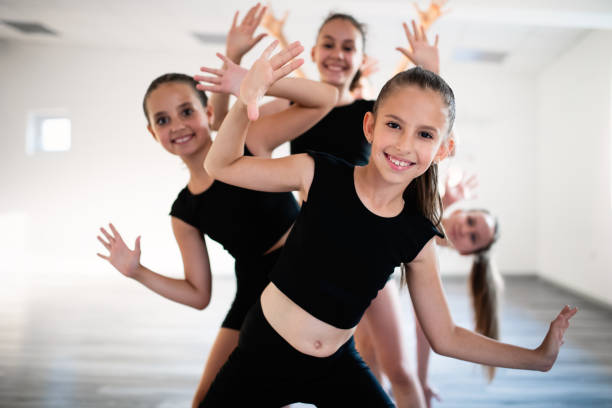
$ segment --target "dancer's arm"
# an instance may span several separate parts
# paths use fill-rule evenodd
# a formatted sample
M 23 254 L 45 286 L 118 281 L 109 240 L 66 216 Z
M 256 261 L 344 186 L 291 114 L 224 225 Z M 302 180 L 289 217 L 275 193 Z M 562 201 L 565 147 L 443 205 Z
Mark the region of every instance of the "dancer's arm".
M 433 350 L 442 355 L 491 366 L 547 371 L 553 366 L 563 341 L 563 336 L 569 325 L 569 319 L 578 311 L 566 305 L 551 324 L 549 330 L 540 346 L 533 350 L 499 342 L 455 325 L 452 319 L 439 276 L 436 249 L 433 238 L 412 262 L 406 265 L 406 277 L 415 311 Z
M 416 340 L 417 356 L 417 373 L 423 392 L 426 404 L 428 408 L 431 407 L 432 398 L 440 401 L 440 398 L 436 391 L 431 387 L 428 381 L 428 372 L 431 350 L 429 343 L 417 318 L 415 317 Z
M 293 155 L 277 159 L 243 156 L 243 149 L 250 122 L 258 119 L 258 103 L 271 86 L 303 63 L 303 61 L 293 59 L 297 54 L 289 48 L 270 58 L 276 42 L 265 50 L 263 54 L 254 64 L 242 81 L 239 97 L 226 117 L 211 147 L 204 164 L 205 168 L 213 177 L 226 183 L 255 190 L 276 192 L 285 191 L 298 191 L 306 195 L 311 184 L 314 170 L 314 163 L 311 157 L 305 154 Z M 298 93 L 310 91 L 306 88 L 288 86 L 289 90 Z M 296 79 L 287 79 L 287 81 L 299 81 Z M 291 95 L 293 99 L 299 95 Z M 271 122 L 270 126 L 277 125 Z
M 172 223 L 173 231 L 183 259 L 185 279 L 174 279 L 159 274 L 141 265 L 140 260 L 141 251 L 140 246 L 140 235 L 136 240 L 134 250 L 130 250 L 113 224 L 109 224 L 110 233 L 104 227 L 100 229 L 105 238 L 98 236 L 98 239 L 109 252 L 110 255 L 96 254 L 106 260 L 125 276 L 134 279 L 158 294 L 171 300 L 198 309 L 204 309 L 209 303 L 211 295 L 211 275 L 209 259 L 207 249 L 202 236 L 196 228 L 172 216 Z
M 251 124 L 248 131 L 246 142 L 248 148 L 255 156 L 269 157 L 274 149 L 281 144 L 298 136 L 310 128 L 326 115 L 335 105 L 338 93 L 336 88 L 324 83 L 297 78 L 282 78 L 270 86 L 265 95 L 292 99 L 295 103 L 291 106 L 279 112 L 263 116 Z M 209 73 L 215 76 L 207 76 L 195 75 L 194 79 L 208 84 L 197 84 L 198 89 L 209 91 L 215 93 L 231 93 L 238 96 L 242 81 L 247 72 L 244 68 L 238 66 L 221 54 L 217 54 L 225 63 L 225 68 L 220 70 L 202 67 L 201 71 Z M 286 50 L 291 55 L 298 55 L 304 48 L 297 42 L 290 45 Z
M 257 44 L 267 34 L 261 34 L 254 37 L 254 33 L 266 12 L 266 7 L 260 8 L 260 3 L 250 8 L 240 24 L 238 24 L 238 19 L 239 11 L 235 12 L 232 24 L 228 33 L 226 40 L 226 50 L 225 54 L 228 59 L 239 65 L 243 56 Z M 219 128 L 224 118 L 228 111 L 229 103 L 229 94 L 219 94 L 211 95 L 209 102 L 213 108 L 213 116 L 211 124 L 211 129 L 216 130 Z

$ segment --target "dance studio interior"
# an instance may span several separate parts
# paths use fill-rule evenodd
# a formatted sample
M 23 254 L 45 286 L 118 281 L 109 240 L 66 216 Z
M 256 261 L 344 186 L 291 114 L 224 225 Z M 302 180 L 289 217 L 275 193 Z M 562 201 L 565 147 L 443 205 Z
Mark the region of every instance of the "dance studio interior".
M 191 173 L 180 158 L 165 151 L 148 130 L 142 99 L 152 80 L 164 73 L 202 74 L 200 67 L 222 67 L 216 53 L 226 53 L 226 39 L 236 12 L 238 24 L 256 1 L 236 0 L 104 0 L 0 0 L 0 123 L 7 126 L 0 138 L 1 187 L 0 212 L 0 408 L 190 407 L 216 335 L 235 294 L 234 258 L 217 242 L 205 235 L 212 282 L 210 302 L 202 309 L 172 301 L 119 272 L 104 257 L 109 253 L 98 237 L 113 224 L 131 250 L 140 236 L 140 264 L 165 277 L 185 280 L 183 258 L 172 229 L 170 210 L 179 192 L 187 185 Z M 362 98 L 373 99 L 401 65 L 414 67 L 396 48 L 411 49 L 403 23 L 427 24 L 421 33 L 433 44 L 437 35 L 440 73 L 455 92 L 454 154 L 440 163 L 438 184 L 442 192 L 456 191 L 462 198 L 445 209 L 444 215 L 483 209 L 497 222 L 496 240 L 485 256 L 503 281 L 497 281 L 500 341 L 535 350 L 539 346 L 555 316 L 566 304 L 579 309 L 571 320 L 554 366 L 547 372 L 499 368 L 491 381 L 484 366 L 431 353 L 427 381 L 437 395 L 428 402 L 431 407 L 612 407 L 612 41 L 612 3 L 608 0 L 417 0 L 272 1 L 259 7 L 281 24 L 286 40 L 304 45 L 302 72 L 307 79 L 320 81 L 312 53 L 321 24 L 330 13 L 347 13 L 366 25 L 367 85 Z M 461 254 L 449 246 L 437 245 L 438 269 L 454 324 L 473 330 L 475 326 L 469 281 L 474 255 Z M 398 283 L 405 367 L 416 377 L 418 360 L 414 309 L 408 289 L 400 285 L 400 268 L 390 277 Z M 263 20 L 252 35 L 266 34 L 239 63 L 247 70 L 274 38 Z M 288 142 L 273 150 L 273 158 L 291 154 Z M 390 378 L 384 372 L 378 380 L 393 398 Z M 464 233 L 454 226 L 445 228 L 448 235 Z M 298 400 L 291 407 L 314 407 Z

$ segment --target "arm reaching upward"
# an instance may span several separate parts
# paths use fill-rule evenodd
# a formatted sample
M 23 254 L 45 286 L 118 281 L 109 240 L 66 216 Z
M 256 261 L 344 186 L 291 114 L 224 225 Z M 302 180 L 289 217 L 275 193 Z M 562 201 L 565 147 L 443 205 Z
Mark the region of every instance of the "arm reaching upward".
M 266 12 L 266 7 L 261 7 L 259 3 L 249 9 L 242 22 L 238 23 L 239 12 L 236 11 L 229 31 L 226 40 L 226 55 L 228 59 L 239 65 L 243 56 L 265 37 L 265 33 L 255 36 L 255 32 Z M 216 130 L 218 129 L 227 113 L 229 104 L 229 94 L 212 94 L 209 102 L 213 109 L 213 116 L 211 125 L 211 129 Z
M 336 88 L 327 84 L 299 78 L 282 78 L 270 86 L 266 95 L 294 100 L 294 104 L 287 108 L 275 113 L 261 117 L 250 125 L 246 141 L 248 149 L 256 156 L 269 157 L 277 146 L 298 136 L 314 125 L 333 108 L 336 102 L 338 92 Z M 221 54 L 216 55 L 224 61 L 224 69 L 214 69 L 203 67 L 199 70 L 212 74 L 213 76 L 194 75 L 195 80 L 208 83 L 196 85 L 198 89 L 217 93 L 230 93 L 239 97 L 240 86 L 248 71 L 237 65 Z M 286 49 L 291 54 L 299 53 L 304 48 L 296 41 Z
M 307 155 L 294 155 L 278 159 L 244 156 L 243 149 L 250 122 L 259 118 L 258 105 L 261 99 L 271 86 L 304 62 L 294 58 L 302 51 L 301 47 L 287 49 L 271 57 L 271 54 L 277 44 L 275 40 L 264 52 L 245 76 L 241 84 L 239 96 L 222 125 L 211 147 L 204 164 L 210 175 L 226 183 L 255 190 L 276 192 L 283 191 L 299 191 L 307 194 L 314 173 L 314 161 Z M 295 93 L 308 92 L 307 88 L 295 87 Z M 269 126 L 276 125 L 270 121 Z

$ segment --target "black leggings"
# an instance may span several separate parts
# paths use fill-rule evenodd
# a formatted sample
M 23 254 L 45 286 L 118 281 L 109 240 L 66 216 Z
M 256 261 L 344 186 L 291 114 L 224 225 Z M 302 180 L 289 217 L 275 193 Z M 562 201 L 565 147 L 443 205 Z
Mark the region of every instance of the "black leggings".
M 352 337 L 331 356 L 320 358 L 304 354 L 296 350 L 279 335 L 269 324 L 265 318 L 259 300 L 248 313 L 241 330 L 238 347 L 232 353 L 216 377 L 204 399 L 200 404 L 200 408 L 231 407 L 251 406 L 273 408 L 297 402 L 310 403 L 320 408 L 348 406 L 355 407 L 395 407 L 355 349 Z
M 234 300 L 222 324 L 222 327 L 236 330 L 240 330 L 243 322 L 249 310 L 259 298 L 263 290 L 270 281 L 268 276 L 275 265 L 282 251 L 282 246 L 268 254 L 250 258 L 244 258 L 236 259 L 235 264 L 236 286 L 236 292 Z

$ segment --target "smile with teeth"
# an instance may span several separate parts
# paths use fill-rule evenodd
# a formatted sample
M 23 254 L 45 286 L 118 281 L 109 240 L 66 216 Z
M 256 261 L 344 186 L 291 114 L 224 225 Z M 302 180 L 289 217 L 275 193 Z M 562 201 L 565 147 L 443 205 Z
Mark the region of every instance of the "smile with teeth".
M 384 154 L 387 160 L 392 164 L 394 168 L 401 170 L 408 168 L 415 164 L 414 162 L 402 160 L 396 158 L 389 155 L 389 154 L 386 153 Z
M 331 71 L 340 72 L 345 70 L 346 68 L 346 66 L 345 65 L 333 64 L 335 63 L 329 64 L 327 63 L 323 66 L 327 69 Z
M 190 134 L 176 138 L 172 140 L 172 143 L 177 144 L 181 144 L 185 143 L 190 140 L 194 137 L 194 134 Z

